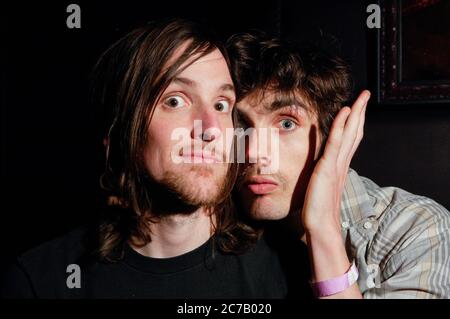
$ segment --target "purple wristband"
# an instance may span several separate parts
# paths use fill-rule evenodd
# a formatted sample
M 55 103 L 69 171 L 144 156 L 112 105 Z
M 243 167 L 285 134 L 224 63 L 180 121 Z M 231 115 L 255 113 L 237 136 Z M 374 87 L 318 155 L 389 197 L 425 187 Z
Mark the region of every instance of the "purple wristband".
M 313 292 L 316 297 L 324 297 L 336 294 L 345 290 L 355 283 L 358 277 L 358 271 L 354 261 L 353 262 L 350 268 L 344 275 L 327 280 L 313 283 L 311 285 Z

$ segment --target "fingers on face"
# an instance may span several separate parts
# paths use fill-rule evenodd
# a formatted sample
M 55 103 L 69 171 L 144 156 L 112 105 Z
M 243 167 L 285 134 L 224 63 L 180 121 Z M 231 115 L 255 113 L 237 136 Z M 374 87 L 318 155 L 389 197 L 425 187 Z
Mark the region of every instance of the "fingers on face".
M 352 156 L 356 151 L 362 139 L 364 134 L 365 114 L 366 114 L 367 102 L 366 103 L 363 108 L 360 117 L 359 124 L 358 128 L 357 135 L 355 142 L 352 148 L 351 155 Z
M 327 141 L 324 152 L 324 157 L 328 158 L 335 161 L 339 155 L 343 140 L 343 136 L 346 122 L 352 110 L 348 107 L 343 107 L 339 112 L 335 118 L 332 125 Z
M 340 160 L 344 160 L 346 165 L 349 165 L 352 158 L 354 154 L 362 139 L 363 133 L 366 106 L 371 93 L 367 91 L 363 91 L 355 102 L 352 108 L 352 111 L 349 117 L 345 126 L 343 140 L 341 149 L 340 154 Z
M 370 91 L 363 91 L 353 105 L 351 109 L 348 107 L 343 107 L 338 114 L 333 122 L 325 149 L 324 156 L 339 163 L 344 162 L 346 166 L 349 166 L 351 160 L 362 139 L 363 135 L 365 119 L 365 112 L 367 103 L 370 96 Z

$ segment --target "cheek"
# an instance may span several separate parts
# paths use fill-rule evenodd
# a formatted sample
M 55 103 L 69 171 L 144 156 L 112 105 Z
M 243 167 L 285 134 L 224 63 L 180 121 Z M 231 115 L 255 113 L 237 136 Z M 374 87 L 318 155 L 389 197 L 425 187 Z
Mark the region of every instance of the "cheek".
M 289 188 L 293 188 L 296 184 L 303 170 L 311 160 L 311 156 L 314 157 L 314 152 L 310 152 L 309 144 L 308 140 L 303 137 L 297 135 L 296 137 L 292 136 L 292 137 L 284 139 L 282 137 L 280 144 L 280 170 L 282 175 L 288 180 Z
M 224 152 L 228 153 L 231 151 L 233 143 L 234 131 L 234 126 L 232 120 L 230 116 L 226 117 L 224 116 L 220 121 L 220 127 L 217 129 L 220 129 L 220 138 L 214 143 L 216 148 L 222 152 Z
M 229 128 L 234 128 L 232 117 L 233 116 L 229 115 L 227 116 L 226 116 L 222 122 L 222 126 L 224 129 Z
M 150 175 L 157 178 L 160 173 L 164 172 L 164 168 L 168 165 L 170 160 L 171 142 L 171 135 L 172 129 L 166 125 L 159 125 L 156 123 L 152 123 L 149 128 L 147 132 L 147 144 L 145 148 L 144 154 L 144 158 L 147 169 Z M 158 123 L 162 123 L 160 120 Z

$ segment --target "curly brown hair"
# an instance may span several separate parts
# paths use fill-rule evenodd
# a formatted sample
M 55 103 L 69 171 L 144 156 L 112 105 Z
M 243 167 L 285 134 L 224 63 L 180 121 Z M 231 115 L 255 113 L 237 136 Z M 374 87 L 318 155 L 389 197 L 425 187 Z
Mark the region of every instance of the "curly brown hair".
M 264 91 L 272 90 L 284 95 L 298 94 L 305 99 L 311 111 L 317 116 L 322 143 L 322 151 L 334 118 L 339 111 L 348 101 L 351 95 L 353 85 L 349 66 L 342 58 L 317 44 L 302 44 L 284 41 L 271 37 L 263 32 L 255 30 L 251 32 L 236 34 L 229 39 L 226 45 L 230 59 L 232 73 L 236 80 L 238 101 L 258 90 Z

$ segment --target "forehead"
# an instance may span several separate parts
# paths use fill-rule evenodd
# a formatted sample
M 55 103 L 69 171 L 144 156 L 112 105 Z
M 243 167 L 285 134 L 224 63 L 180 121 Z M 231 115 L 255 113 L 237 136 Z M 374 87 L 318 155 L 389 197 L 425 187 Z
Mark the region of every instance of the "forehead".
M 226 90 L 228 94 L 235 94 L 235 90 L 227 62 L 219 49 L 215 49 L 206 54 L 200 52 L 188 57 L 177 69 L 175 76 L 170 79 L 167 89 L 175 87 L 173 86 L 187 88 L 193 92 L 197 92 L 203 94 L 216 93 L 218 90 L 222 92 Z M 179 52 L 186 48 L 180 47 L 174 54 L 175 58 L 184 52 Z
M 201 67 L 210 64 L 221 65 L 225 66 L 228 70 L 226 62 L 220 50 L 216 48 L 207 54 L 202 56 L 202 52 L 197 52 L 193 54 L 185 61 L 182 64 L 179 68 L 183 70 L 182 73 L 190 69 L 195 68 Z M 188 48 L 192 41 L 186 41 L 176 49 L 166 63 L 164 67 L 164 72 L 166 70 L 178 60 Z
M 219 50 L 215 48 L 215 50 L 203 56 L 199 57 L 199 54 L 196 54 L 188 59 L 188 60 L 181 65 L 182 72 L 180 72 L 179 76 L 188 75 L 196 77 L 208 75 L 208 79 L 212 77 L 225 78 L 231 80 L 231 76 L 229 71 L 228 66 L 223 56 Z
M 269 89 L 265 90 L 259 89 L 249 94 L 236 104 L 238 109 L 247 113 L 257 113 L 261 115 L 269 115 L 288 108 L 295 111 L 304 116 L 311 117 L 314 115 L 314 111 L 311 105 L 300 93 L 291 91 L 292 92 L 283 92 Z
M 190 66 L 197 66 L 208 63 L 224 63 L 226 64 L 225 60 L 221 52 L 217 49 L 214 50 L 206 55 L 203 56 L 194 61 Z M 189 60 L 186 62 L 190 62 Z
M 177 75 L 186 74 L 191 74 L 195 75 L 199 72 L 211 72 L 215 70 L 215 75 L 221 75 L 231 80 L 231 76 L 229 71 L 227 62 L 219 49 L 215 48 L 210 52 L 206 54 L 203 52 L 193 52 L 177 69 L 182 71 Z M 163 74 L 173 65 L 177 62 L 189 47 L 193 40 L 187 40 L 172 52 L 171 57 L 167 61 L 162 69 L 161 74 Z

